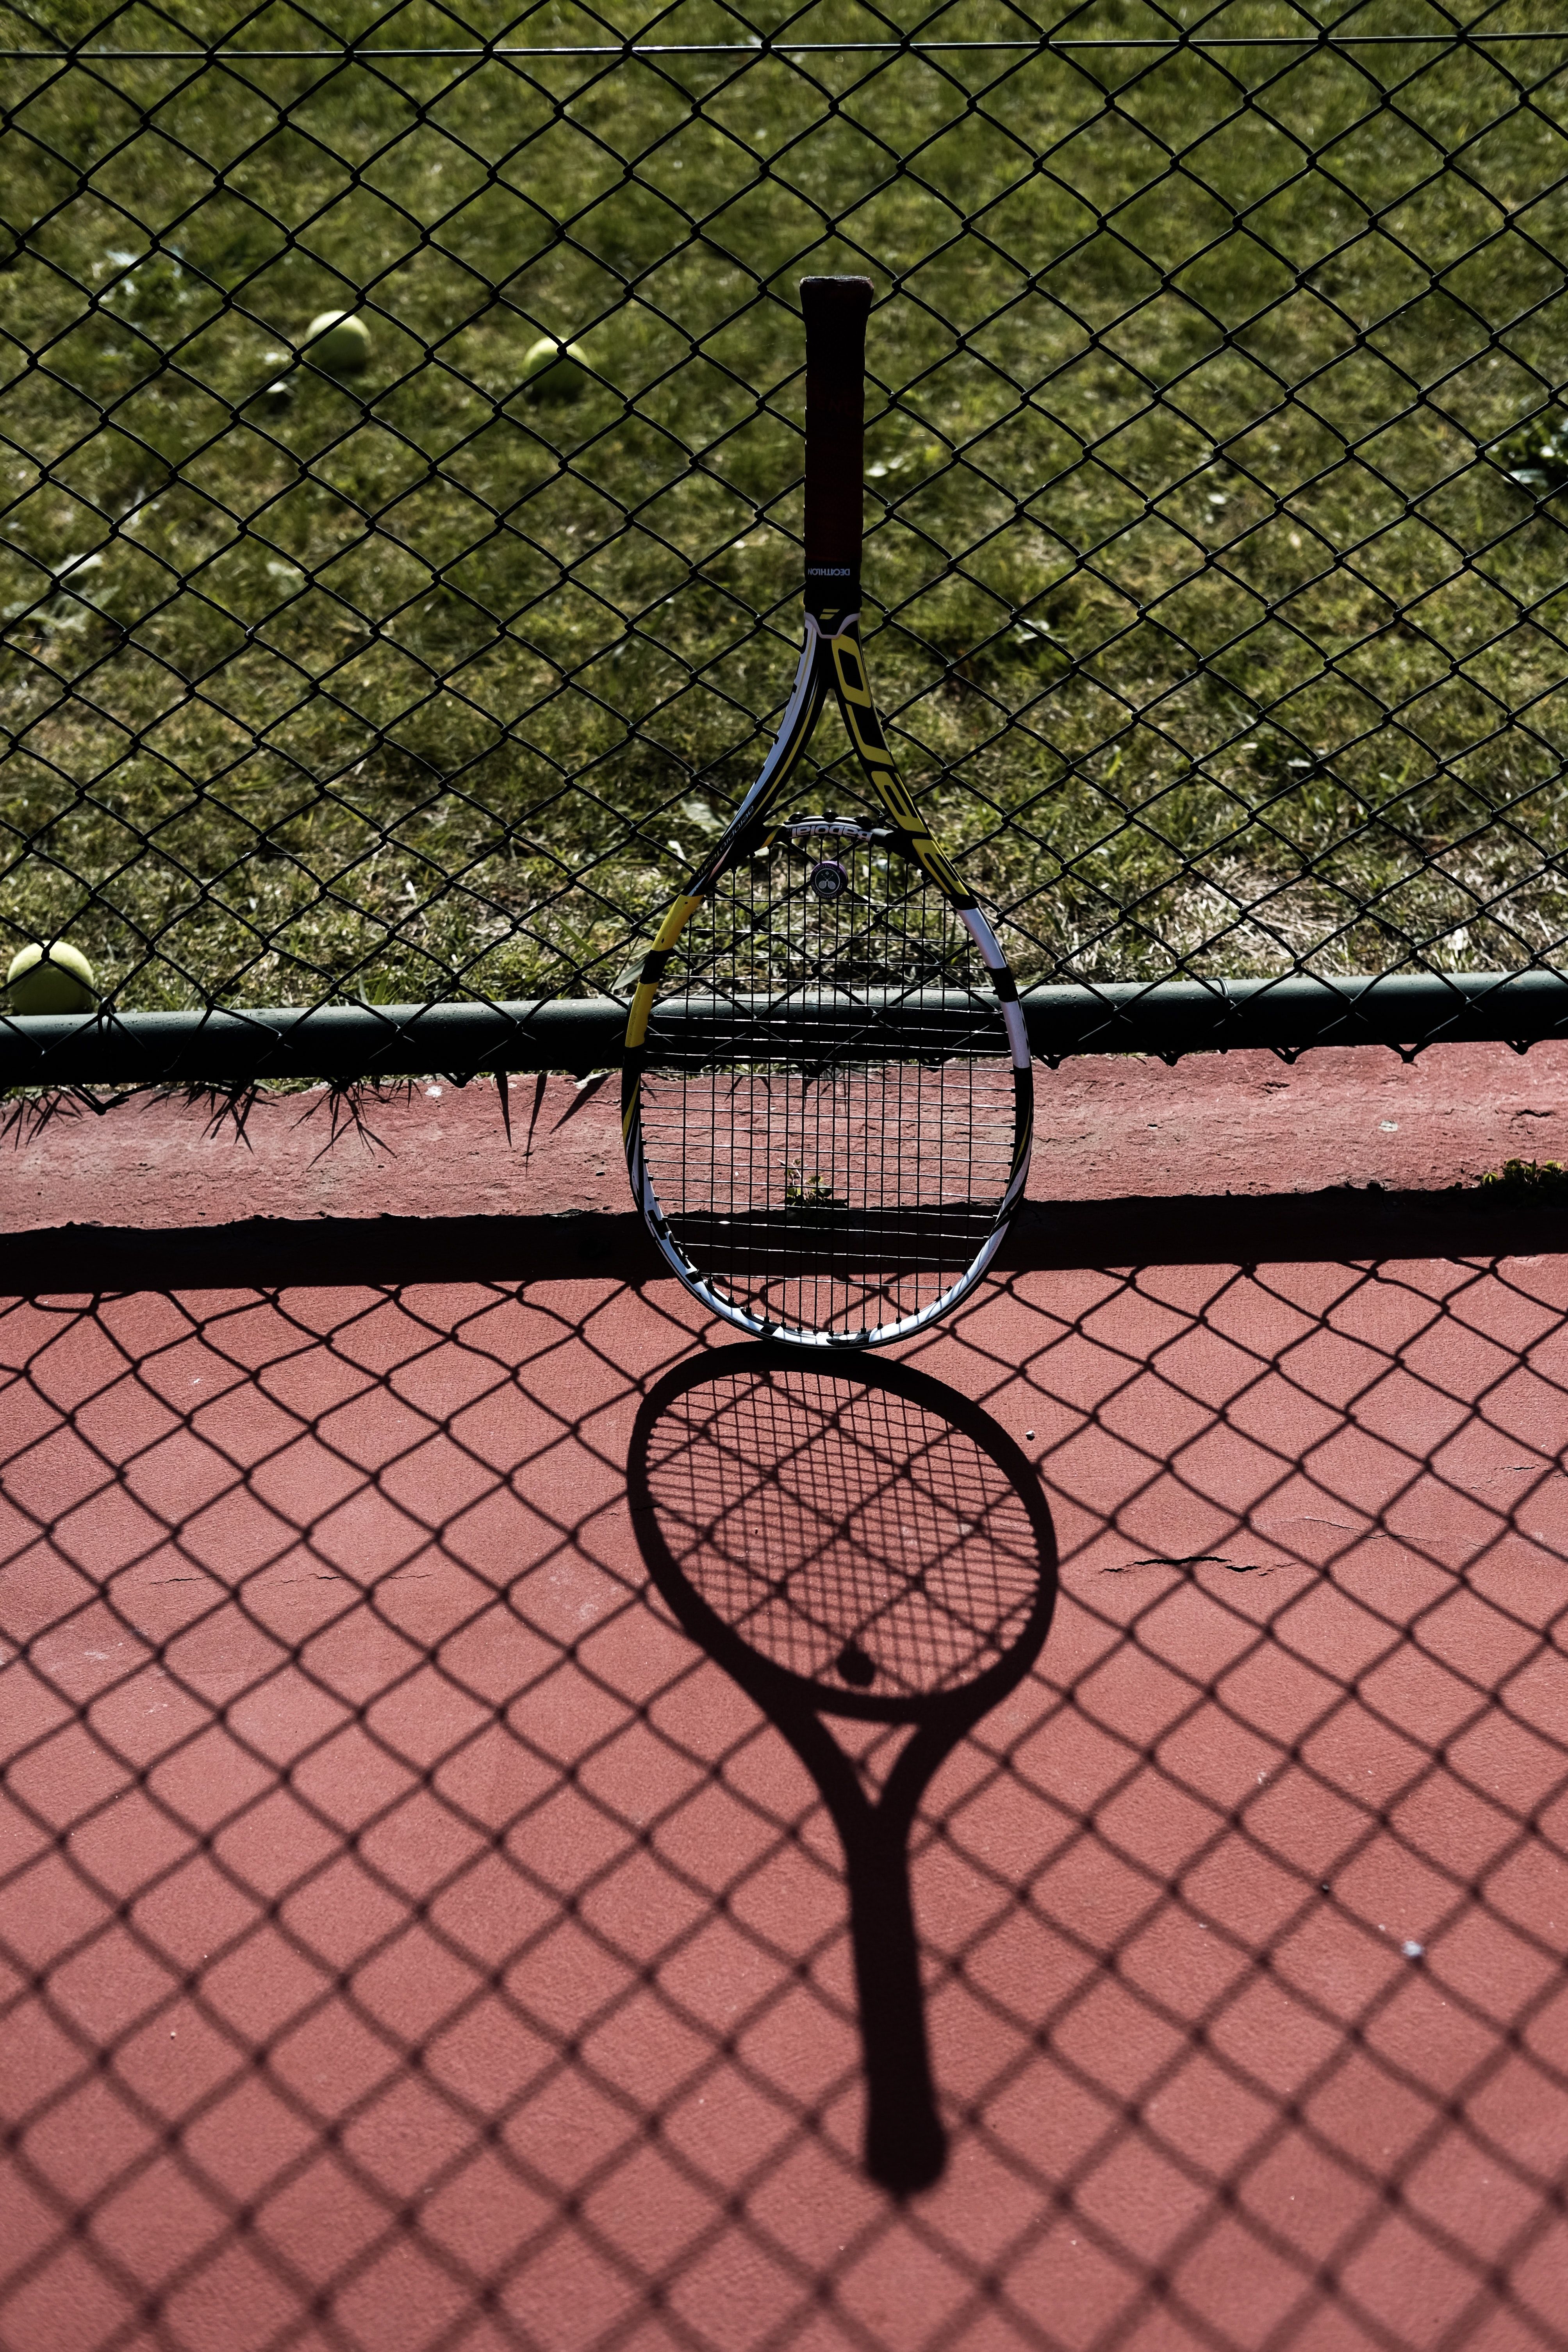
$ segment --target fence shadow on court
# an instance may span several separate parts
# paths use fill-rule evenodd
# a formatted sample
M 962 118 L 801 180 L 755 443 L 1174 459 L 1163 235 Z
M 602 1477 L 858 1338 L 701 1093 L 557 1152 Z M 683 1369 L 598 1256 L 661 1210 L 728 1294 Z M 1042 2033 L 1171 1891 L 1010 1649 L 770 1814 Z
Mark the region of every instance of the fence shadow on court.
M 599 1274 L 528 1286 L 463 1279 L 39 1295 L 1 1313 L 5 1788 L 0 2336 L 8 2352 L 202 2347 L 975 2347 L 1561 2345 L 1568 2010 L 1563 1978 L 1568 1259 L 1293 1261 L 1289 1211 L 1254 1265 L 1035 1266 L 989 1288 L 913 1360 L 1022 1451 L 1046 1495 L 1061 1554 L 1054 1624 L 1030 1670 L 967 1730 L 913 1810 L 909 1844 L 932 2072 L 950 2155 L 936 2187 L 900 2199 L 866 2178 L 864 2071 L 840 1839 L 798 1755 L 651 1591 L 626 1507 L 626 1468 L 639 1409 L 677 1365 L 732 1363 L 671 1286 Z

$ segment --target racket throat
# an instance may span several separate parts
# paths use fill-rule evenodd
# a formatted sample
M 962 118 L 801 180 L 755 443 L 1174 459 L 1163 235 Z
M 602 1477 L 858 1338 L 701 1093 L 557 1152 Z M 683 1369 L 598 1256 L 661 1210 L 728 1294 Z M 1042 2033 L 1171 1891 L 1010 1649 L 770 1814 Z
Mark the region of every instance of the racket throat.
M 823 704 L 833 690 L 832 660 L 825 654 L 825 639 L 816 621 L 808 613 L 795 676 L 777 734 L 753 785 L 744 798 L 723 840 L 701 879 L 705 887 L 751 849 L 762 835 L 769 811 L 787 787 L 814 730 Z

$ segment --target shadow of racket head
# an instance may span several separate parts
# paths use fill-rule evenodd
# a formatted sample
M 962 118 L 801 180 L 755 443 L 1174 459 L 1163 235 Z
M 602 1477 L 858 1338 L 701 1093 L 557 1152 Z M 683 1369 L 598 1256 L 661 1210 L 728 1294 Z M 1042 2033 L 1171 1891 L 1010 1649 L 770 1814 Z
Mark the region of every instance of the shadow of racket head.
M 934 1772 L 963 1736 L 1030 1671 L 1048 1632 L 1056 1592 L 1055 1533 L 1035 1470 L 987 1413 L 929 1375 L 881 1360 L 827 1360 L 762 1343 L 721 1350 L 677 1368 L 651 1391 L 637 1417 L 628 1456 L 628 1491 L 638 1543 L 654 1582 L 680 1625 L 762 1707 L 813 1774 L 844 1844 L 867 2083 L 866 2159 L 871 2176 L 900 2195 L 931 2185 L 942 2169 L 947 2147 L 932 2090 L 909 1877 L 908 1836 L 915 1810 Z M 912 1728 L 875 1799 L 823 1717 L 855 1717 Z

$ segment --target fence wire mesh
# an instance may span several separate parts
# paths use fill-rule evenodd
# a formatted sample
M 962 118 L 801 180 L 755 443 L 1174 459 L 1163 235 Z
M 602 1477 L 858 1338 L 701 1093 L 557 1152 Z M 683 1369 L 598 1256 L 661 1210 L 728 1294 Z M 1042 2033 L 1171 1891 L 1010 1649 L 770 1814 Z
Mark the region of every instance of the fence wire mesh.
M 119 1009 L 539 998 L 612 990 L 651 914 L 735 803 L 788 685 L 799 575 L 802 358 L 795 282 L 806 269 L 871 275 L 868 575 L 879 685 L 909 778 L 968 864 L 1026 982 L 1550 965 L 1563 939 L 1568 430 L 1562 425 L 1568 37 L 1526 7 L 1178 5 L 1106 0 L 1031 15 L 998 0 L 941 6 L 549 4 L 528 8 L 74 5 L 0 11 L 5 102 L 1 137 L 0 944 L 74 940 Z M 361 348 L 306 341 L 327 310 L 363 324 Z
M 1038 1465 L 1062 1554 L 1055 1623 L 1030 1676 L 973 1729 L 923 1800 L 911 1846 L 934 2072 L 952 2144 L 947 2179 L 908 2204 L 876 2190 L 859 2165 L 862 2082 L 840 1852 L 820 1800 L 777 1731 L 662 1611 L 631 1540 L 623 1472 L 633 1418 L 658 1375 L 692 1354 L 697 1309 L 610 1284 L 279 1288 L 14 1303 L 5 1308 L 4 1807 L 0 2339 L 10 2352 L 442 2352 L 443 2347 L 967 2352 L 1563 2347 L 1564 2095 L 1563 1260 L 1502 1266 L 1331 1265 L 1032 1275 L 924 1354 Z M 776 1462 L 741 1447 L 721 1498 L 765 1556 L 777 1533 Z M 910 1466 L 890 1445 L 882 1472 L 902 1514 Z

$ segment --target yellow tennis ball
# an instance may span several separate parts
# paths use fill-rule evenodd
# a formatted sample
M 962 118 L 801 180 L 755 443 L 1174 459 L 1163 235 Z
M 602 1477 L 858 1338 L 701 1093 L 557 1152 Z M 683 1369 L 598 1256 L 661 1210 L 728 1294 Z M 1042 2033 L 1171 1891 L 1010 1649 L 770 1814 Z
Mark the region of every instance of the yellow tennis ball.
M 309 325 L 304 341 L 306 355 L 315 364 L 334 375 L 348 375 L 361 372 L 368 362 L 372 347 L 370 331 L 360 316 L 330 310 L 317 315 Z
M 12 1011 L 26 1015 L 80 1013 L 93 1010 L 97 1001 L 95 976 L 87 956 L 68 942 L 57 941 L 46 947 L 35 943 L 22 949 L 10 963 L 6 982 Z
M 579 344 L 563 343 L 550 336 L 536 340 L 523 358 L 522 388 L 530 397 L 553 401 L 574 399 L 587 386 L 588 375 L 584 355 Z

